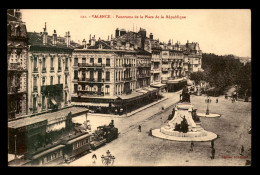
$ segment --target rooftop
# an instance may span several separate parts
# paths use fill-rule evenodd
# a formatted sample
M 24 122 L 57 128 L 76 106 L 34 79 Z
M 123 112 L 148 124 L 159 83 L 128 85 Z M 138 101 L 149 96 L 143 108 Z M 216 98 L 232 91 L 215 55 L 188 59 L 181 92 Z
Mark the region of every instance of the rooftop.
M 38 122 L 42 122 L 42 121 L 46 120 L 49 122 L 56 119 L 62 118 L 67 116 L 70 111 L 72 115 L 72 117 L 77 114 L 87 112 L 87 110 L 86 108 L 78 107 L 72 107 L 70 108 L 62 109 L 62 110 L 54 112 L 42 114 L 36 116 L 24 118 L 21 119 L 8 122 L 8 128 L 18 128 L 27 126 Z

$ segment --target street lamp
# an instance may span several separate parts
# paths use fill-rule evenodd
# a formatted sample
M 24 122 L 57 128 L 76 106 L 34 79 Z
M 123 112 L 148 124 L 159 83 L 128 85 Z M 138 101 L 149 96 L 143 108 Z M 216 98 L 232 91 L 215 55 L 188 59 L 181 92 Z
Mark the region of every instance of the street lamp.
M 210 100 L 209 95 L 206 100 L 205 98 L 205 102 L 207 103 L 206 115 L 209 115 L 209 103 L 211 103 L 211 98 Z
M 102 161 L 102 164 L 109 166 L 107 165 L 113 165 L 115 157 L 112 155 L 111 156 L 109 149 L 106 153 L 107 155 L 106 156 L 102 155 L 101 157 Z

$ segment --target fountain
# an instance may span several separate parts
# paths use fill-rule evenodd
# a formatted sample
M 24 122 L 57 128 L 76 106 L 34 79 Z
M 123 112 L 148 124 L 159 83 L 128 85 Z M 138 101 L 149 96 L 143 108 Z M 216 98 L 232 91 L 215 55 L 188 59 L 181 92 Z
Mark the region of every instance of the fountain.
M 186 88 L 184 88 L 182 94 L 182 98 L 178 104 L 175 107 L 172 112 L 173 118 L 166 122 L 160 129 L 156 129 L 152 130 L 152 134 L 153 136 L 165 139 L 179 141 L 209 141 L 213 140 L 217 138 L 216 134 L 205 130 L 201 127 L 201 123 L 196 113 L 196 109 L 190 102 L 190 96 Z

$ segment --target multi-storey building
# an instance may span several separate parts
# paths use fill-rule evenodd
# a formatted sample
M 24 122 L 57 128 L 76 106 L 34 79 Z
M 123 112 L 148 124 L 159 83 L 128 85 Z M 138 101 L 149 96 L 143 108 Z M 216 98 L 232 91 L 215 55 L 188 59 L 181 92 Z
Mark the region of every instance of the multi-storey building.
M 7 50 L 8 68 L 8 75 L 7 79 L 8 93 L 8 120 L 23 116 L 27 114 L 27 65 L 28 45 L 28 41 L 26 25 L 21 19 L 22 16 L 20 10 L 16 9 L 9 9 L 7 15 L 8 15 L 7 30 L 8 37 L 7 38 L 7 44 L 8 52 Z
M 89 106 L 91 108 L 105 112 L 115 112 L 112 110 L 118 110 L 120 108 L 125 111 L 127 110 L 127 103 L 130 109 L 131 104 L 140 97 L 143 98 L 152 94 L 152 91 L 156 93 L 156 89 L 149 89 L 148 86 L 150 82 L 150 66 L 151 54 L 139 48 L 135 45 L 128 42 L 129 41 L 124 42 L 115 39 L 110 41 L 105 41 L 100 39 L 96 41 L 95 36 L 90 39 L 88 44 L 84 39 L 81 47 L 74 49 L 72 59 L 74 61 L 73 68 L 74 74 L 72 82 L 73 89 L 72 100 L 72 104 L 77 105 Z M 147 91 L 143 91 L 145 87 L 148 87 Z
M 44 29 L 43 27 L 43 32 L 39 33 L 33 32 L 28 32 L 29 44 L 28 74 L 28 102 L 29 114 L 42 112 L 55 109 L 64 107 L 70 105 L 71 99 L 71 88 L 70 84 L 71 80 L 71 59 L 73 47 L 78 45 L 70 40 L 70 32 L 66 32 L 66 37 L 58 37 L 55 29 L 52 36 L 49 36 L 47 32 L 46 23 Z
M 199 43 L 195 42 L 189 43 L 189 41 L 187 41 L 186 45 L 183 46 L 184 50 L 183 55 L 184 53 L 184 62 L 185 72 L 189 74 L 193 72 L 203 71 L 202 70 L 201 66 L 202 64 L 202 51 L 200 50 Z

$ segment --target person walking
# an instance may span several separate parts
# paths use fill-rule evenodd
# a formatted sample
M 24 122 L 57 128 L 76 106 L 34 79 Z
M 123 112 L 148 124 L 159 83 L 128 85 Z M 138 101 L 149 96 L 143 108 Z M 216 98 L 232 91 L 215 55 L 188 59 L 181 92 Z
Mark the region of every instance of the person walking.
M 193 150 L 194 144 L 192 140 L 191 145 L 190 151 L 192 152 Z
M 216 100 L 216 103 L 218 103 L 218 97 Z
M 214 159 L 215 155 L 215 149 L 213 147 L 211 152 L 212 154 L 211 159 Z
M 214 140 L 212 140 L 211 143 L 211 148 L 214 148 Z
M 240 151 L 240 155 L 243 156 L 244 152 L 244 148 L 242 144 Z
M 97 158 L 97 157 L 94 153 L 92 156 L 93 163 L 95 166 Z
M 139 125 L 138 128 L 138 132 L 141 132 L 141 125 Z

